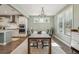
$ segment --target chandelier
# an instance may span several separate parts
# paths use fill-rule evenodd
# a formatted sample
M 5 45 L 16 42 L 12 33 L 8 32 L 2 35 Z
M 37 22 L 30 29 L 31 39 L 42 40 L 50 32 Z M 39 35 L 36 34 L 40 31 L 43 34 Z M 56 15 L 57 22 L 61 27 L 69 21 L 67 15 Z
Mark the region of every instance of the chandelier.
M 42 17 L 45 17 L 46 15 L 45 14 L 44 7 L 42 7 L 41 10 L 41 14 L 38 16 Z
M 44 7 L 41 8 L 41 13 L 42 14 L 38 15 L 40 23 L 44 23 L 45 22 L 47 18 L 45 14 Z

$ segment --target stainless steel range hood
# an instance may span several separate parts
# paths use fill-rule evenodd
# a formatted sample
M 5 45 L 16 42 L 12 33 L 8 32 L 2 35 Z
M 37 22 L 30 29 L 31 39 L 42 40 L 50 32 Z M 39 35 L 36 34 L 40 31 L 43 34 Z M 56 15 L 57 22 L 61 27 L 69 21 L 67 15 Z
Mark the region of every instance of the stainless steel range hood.
M 15 16 L 16 15 L 12 15 L 12 21 L 11 19 L 10 23 L 16 23 Z

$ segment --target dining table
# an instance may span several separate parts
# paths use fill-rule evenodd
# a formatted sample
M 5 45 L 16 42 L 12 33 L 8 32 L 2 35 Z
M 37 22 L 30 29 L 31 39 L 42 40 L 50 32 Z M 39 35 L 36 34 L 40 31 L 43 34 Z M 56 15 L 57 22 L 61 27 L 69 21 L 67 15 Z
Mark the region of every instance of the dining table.
M 44 41 L 47 40 L 48 42 L 48 54 L 51 54 L 51 36 L 48 34 L 31 34 L 28 38 L 28 54 L 30 54 L 30 52 L 31 48 L 30 50 L 31 45 L 30 47 L 31 41 L 31 40 L 35 40 L 42 41 L 40 40 Z

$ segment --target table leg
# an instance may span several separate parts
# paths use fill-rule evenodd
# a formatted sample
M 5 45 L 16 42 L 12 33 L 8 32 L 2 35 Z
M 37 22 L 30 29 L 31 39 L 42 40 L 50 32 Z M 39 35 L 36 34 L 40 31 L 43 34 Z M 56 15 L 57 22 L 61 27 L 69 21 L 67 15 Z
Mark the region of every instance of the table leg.
M 39 41 L 35 40 L 36 46 L 38 49 L 38 42 Z
M 30 54 L 30 39 L 28 37 L 28 54 Z
M 51 54 L 51 39 L 49 39 L 49 54 Z

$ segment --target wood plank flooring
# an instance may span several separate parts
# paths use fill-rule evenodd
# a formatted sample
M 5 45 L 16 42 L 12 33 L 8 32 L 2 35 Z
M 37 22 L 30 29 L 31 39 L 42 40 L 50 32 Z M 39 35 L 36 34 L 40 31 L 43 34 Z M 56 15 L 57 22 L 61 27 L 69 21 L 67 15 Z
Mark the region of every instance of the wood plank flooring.
M 0 54 L 9 54 L 10 53 L 23 42 L 26 38 L 19 38 L 19 40 L 13 41 L 9 43 L 6 45 L 0 45 Z

